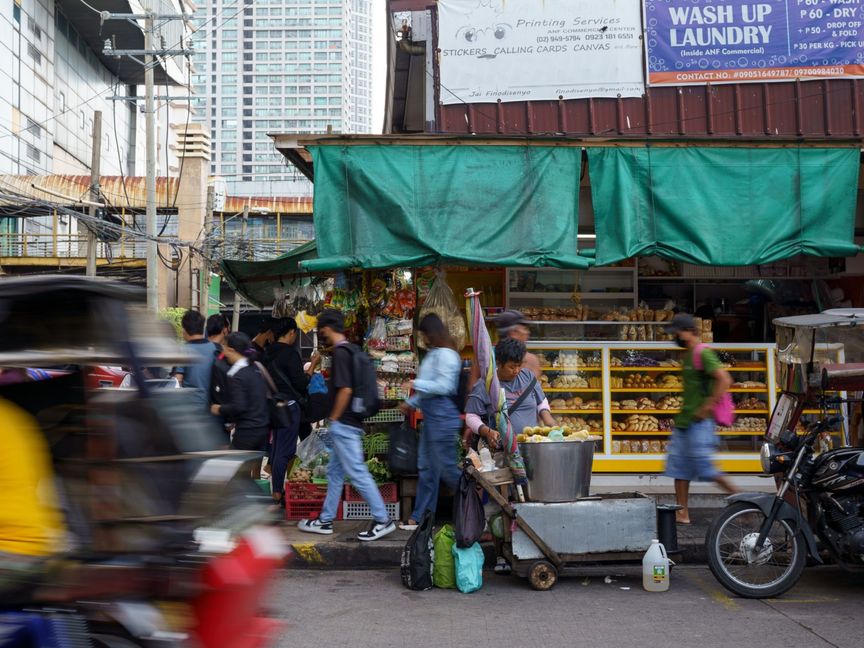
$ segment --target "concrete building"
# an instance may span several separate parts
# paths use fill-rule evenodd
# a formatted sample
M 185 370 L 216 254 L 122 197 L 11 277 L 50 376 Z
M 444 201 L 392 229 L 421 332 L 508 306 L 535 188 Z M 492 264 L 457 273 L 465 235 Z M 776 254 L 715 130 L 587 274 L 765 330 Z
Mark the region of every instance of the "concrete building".
M 193 77 L 196 121 L 209 126 L 213 143 L 211 174 L 224 177 L 231 195 L 310 195 L 312 186 L 294 170 L 287 167 L 266 134 L 275 132 L 286 133 L 370 133 L 372 112 L 372 0 L 255 0 L 246 0 L 239 10 L 234 0 L 208 0 L 201 5 L 195 19 L 198 26 L 215 26 L 214 31 L 196 34 L 195 73 Z

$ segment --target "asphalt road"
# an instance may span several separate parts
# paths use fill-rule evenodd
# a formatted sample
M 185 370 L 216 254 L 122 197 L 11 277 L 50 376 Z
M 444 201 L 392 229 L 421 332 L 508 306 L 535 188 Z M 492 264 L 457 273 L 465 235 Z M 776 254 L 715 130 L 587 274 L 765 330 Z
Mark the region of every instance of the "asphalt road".
M 277 646 L 287 648 L 321 648 L 333 646 L 432 648 L 550 648 L 564 646 L 611 648 L 630 646 L 641 648 L 727 648 L 731 646 L 749 646 L 753 648 L 861 648 L 864 644 L 864 575 L 851 575 L 834 568 L 810 568 L 800 583 L 782 598 L 762 601 L 740 599 L 728 596 L 705 567 L 675 567 L 670 592 L 659 594 L 642 591 L 640 572 L 631 568 L 594 571 L 587 576 L 563 579 L 550 592 L 534 592 L 524 580 L 485 573 L 484 589 L 468 596 L 448 589 L 414 593 L 403 588 L 397 571 L 286 571 L 280 577 L 271 599 L 272 613 L 287 622 Z M 612 575 L 614 582 L 604 583 L 605 575 Z

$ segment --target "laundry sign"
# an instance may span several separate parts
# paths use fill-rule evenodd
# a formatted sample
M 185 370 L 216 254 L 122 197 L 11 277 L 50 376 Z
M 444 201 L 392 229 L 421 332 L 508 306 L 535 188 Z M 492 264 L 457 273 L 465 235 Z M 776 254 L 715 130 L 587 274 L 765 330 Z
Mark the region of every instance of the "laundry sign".
M 644 94 L 641 2 L 636 0 L 485 0 L 438 0 L 438 39 L 440 70 L 440 102 L 444 104 L 570 99 L 598 97 L 635 97 Z

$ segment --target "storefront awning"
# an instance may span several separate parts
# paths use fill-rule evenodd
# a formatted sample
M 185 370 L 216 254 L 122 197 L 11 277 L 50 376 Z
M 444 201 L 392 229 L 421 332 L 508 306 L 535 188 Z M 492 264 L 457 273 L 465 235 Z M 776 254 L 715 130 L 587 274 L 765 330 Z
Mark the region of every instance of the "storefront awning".
M 497 146 L 321 145 L 311 147 L 315 172 L 314 214 L 319 258 L 300 263 L 308 271 L 328 271 L 351 268 L 411 267 L 440 264 L 532 267 L 587 268 L 592 260 L 578 256 L 577 246 L 578 208 L 581 154 L 579 147 L 501 145 Z
M 669 148 L 646 147 L 642 148 L 588 148 L 588 154 L 596 232 L 597 265 L 614 263 L 635 256 L 658 255 L 692 264 L 735 266 L 764 264 L 802 254 L 832 258 L 856 255 L 860 248 L 853 242 L 860 155 L 860 148 L 711 148 L 703 147 Z
M 248 301 L 259 307 L 267 306 L 274 302 L 276 290 L 283 287 L 285 283 L 296 279 L 301 275 L 300 262 L 317 258 L 317 243 L 313 240 L 271 260 L 254 262 L 223 260 L 220 265 L 225 279 L 234 290 L 238 292 Z

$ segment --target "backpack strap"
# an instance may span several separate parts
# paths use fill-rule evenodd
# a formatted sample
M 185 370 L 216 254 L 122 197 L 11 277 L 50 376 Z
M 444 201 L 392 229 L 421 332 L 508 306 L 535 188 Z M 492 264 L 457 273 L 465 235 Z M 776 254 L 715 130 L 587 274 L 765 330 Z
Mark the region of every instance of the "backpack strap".
M 705 343 L 699 343 L 694 347 L 693 354 L 693 363 L 695 368 L 699 371 L 703 371 L 703 367 L 702 352 L 709 346 Z
M 508 407 L 508 414 L 515 412 L 524 402 L 528 397 L 530 395 L 535 394 L 535 399 L 536 401 L 535 387 L 537 383 L 537 378 L 533 375 L 529 384 L 516 401 L 512 405 Z

